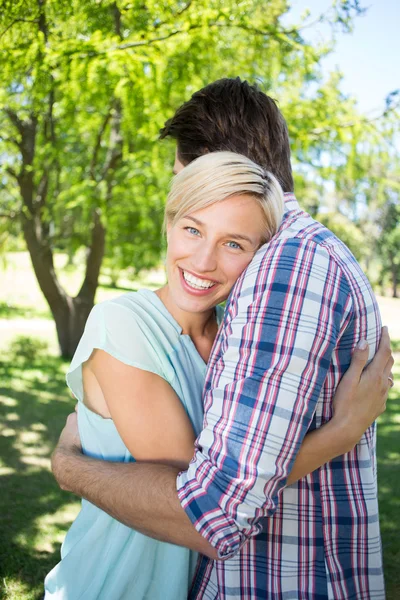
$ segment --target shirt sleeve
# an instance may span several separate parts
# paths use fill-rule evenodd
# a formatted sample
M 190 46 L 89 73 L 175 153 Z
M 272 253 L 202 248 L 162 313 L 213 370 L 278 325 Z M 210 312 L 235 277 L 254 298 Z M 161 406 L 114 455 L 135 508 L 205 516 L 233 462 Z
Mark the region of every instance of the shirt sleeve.
M 89 315 L 84 332 L 73 358 L 66 377 L 67 383 L 77 400 L 83 401 L 83 391 L 82 364 L 89 359 L 94 349 L 101 349 L 125 364 L 151 372 L 166 378 L 157 349 L 157 341 L 152 331 L 135 311 L 117 302 L 107 301 L 95 306 Z
M 303 439 L 311 422 L 335 346 L 350 312 L 351 301 L 348 283 L 337 264 L 323 247 L 312 242 L 296 239 L 282 241 L 273 251 L 263 250 L 262 258 L 252 263 L 233 291 L 210 365 L 204 395 L 205 411 L 204 427 L 196 443 L 196 453 L 187 471 L 180 473 L 177 481 L 178 493 L 182 506 L 198 531 L 217 549 L 221 558 L 233 556 L 250 537 L 261 531 L 260 519 L 272 514 L 276 509 L 279 496 Z

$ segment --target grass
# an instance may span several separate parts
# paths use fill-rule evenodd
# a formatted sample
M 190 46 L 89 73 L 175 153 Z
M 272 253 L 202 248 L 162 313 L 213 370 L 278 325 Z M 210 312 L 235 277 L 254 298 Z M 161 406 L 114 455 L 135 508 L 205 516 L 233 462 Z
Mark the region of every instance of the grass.
M 378 484 L 380 519 L 384 558 L 385 577 L 387 589 L 387 600 L 398 600 L 400 596 L 400 522 L 399 518 L 400 512 L 400 447 L 399 443 L 400 435 L 400 355 L 397 353 L 397 361 L 393 369 L 395 384 L 390 393 L 386 412 L 380 417 L 378 425 L 378 442 L 377 446 L 378 464 Z M 400 350 L 400 340 L 397 340 L 395 346 Z
M 43 592 L 43 577 L 58 560 L 60 543 L 71 521 L 77 513 L 79 504 L 70 494 L 60 491 L 54 483 L 50 470 L 50 455 L 67 414 L 73 409 L 74 402 L 65 389 L 65 373 L 67 365 L 59 359 L 49 355 L 40 347 L 33 361 L 30 357 L 17 360 L 12 352 L 0 362 L 0 467 L 1 483 L 0 506 L 0 597 L 9 600 L 38 600 Z
M 67 415 L 74 408 L 74 400 L 70 397 L 65 385 L 65 373 L 68 365 L 55 355 L 56 345 L 50 316 L 32 275 L 27 257 L 21 254 L 11 257 L 11 265 L 6 272 L 0 292 L 0 349 L 0 477 L 0 598 L 7 600 L 38 600 L 42 597 L 44 576 L 59 560 L 60 543 L 79 508 L 79 502 L 71 495 L 58 489 L 50 473 L 50 455 Z M 396 384 L 391 392 L 387 410 L 380 419 L 378 431 L 378 470 L 380 511 L 387 593 L 387 600 L 398 600 L 400 596 L 400 470 L 400 334 L 393 343 L 398 358 L 394 371 Z M 400 307 L 400 300 L 385 299 L 381 306 L 386 324 L 396 325 Z M 112 288 L 104 278 L 98 296 L 99 300 L 121 293 L 121 289 Z M 71 290 L 79 284 L 80 275 L 67 270 L 62 274 Z M 155 285 L 162 275 L 154 273 L 136 285 Z M 135 289 L 135 283 L 121 280 L 122 289 Z M 32 324 L 36 324 L 35 333 L 37 339 L 32 338 Z M 4 331 L 9 332 L 8 343 L 4 342 Z M 23 338 L 15 338 L 16 333 L 23 334 Z

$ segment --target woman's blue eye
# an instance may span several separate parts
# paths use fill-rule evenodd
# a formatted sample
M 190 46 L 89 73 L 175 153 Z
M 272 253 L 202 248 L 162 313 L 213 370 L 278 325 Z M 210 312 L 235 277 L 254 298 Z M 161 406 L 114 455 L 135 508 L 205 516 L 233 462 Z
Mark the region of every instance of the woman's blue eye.
M 242 248 L 238 243 L 231 241 L 230 240 L 227 244 L 230 248 L 237 249 L 242 249 Z
M 185 227 L 186 230 L 190 233 L 194 235 L 195 235 L 199 234 L 199 230 L 195 229 L 197 228 L 192 227 L 188 226 L 190 227 Z

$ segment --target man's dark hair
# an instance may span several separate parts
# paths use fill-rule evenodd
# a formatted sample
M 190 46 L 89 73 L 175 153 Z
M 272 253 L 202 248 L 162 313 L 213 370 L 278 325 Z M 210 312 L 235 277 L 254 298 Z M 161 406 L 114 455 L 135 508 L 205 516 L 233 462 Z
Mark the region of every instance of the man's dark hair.
M 232 151 L 246 156 L 272 173 L 276 176 L 285 192 L 293 192 L 293 180 L 290 159 L 290 144 L 286 123 L 274 100 L 258 89 L 257 85 L 251 85 L 238 77 L 234 79 L 224 78 L 208 85 L 194 94 L 191 99 L 178 108 L 174 116 L 166 122 L 164 127 L 160 132 L 160 139 L 170 136 L 177 141 L 178 159 L 185 165 L 207 152 L 220 151 Z

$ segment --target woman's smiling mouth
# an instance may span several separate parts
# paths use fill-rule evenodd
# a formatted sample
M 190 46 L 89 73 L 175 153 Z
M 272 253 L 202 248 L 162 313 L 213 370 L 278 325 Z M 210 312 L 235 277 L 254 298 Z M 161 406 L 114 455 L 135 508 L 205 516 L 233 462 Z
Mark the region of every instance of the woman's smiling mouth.
M 183 280 L 186 289 L 188 288 L 192 291 L 206 293 L 212 289 L 218 282 L 211 280 L 200 278 L 185 270 L 179 268 L 182 280 Z

